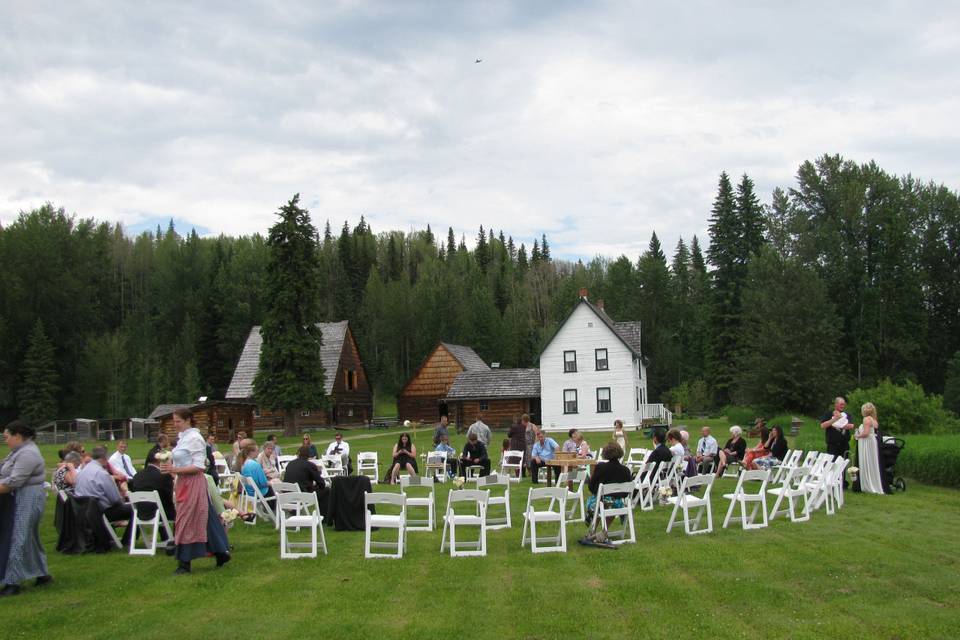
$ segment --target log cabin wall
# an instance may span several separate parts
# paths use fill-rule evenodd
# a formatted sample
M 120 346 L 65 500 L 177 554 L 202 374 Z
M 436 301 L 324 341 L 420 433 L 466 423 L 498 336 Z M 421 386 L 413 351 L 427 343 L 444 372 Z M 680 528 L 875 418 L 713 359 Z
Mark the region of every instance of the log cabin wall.
M 282 429 L 287 415 L 283 412 L 262 409 L 253 413 L 252 422 L 258 430 L 275 430 Z M 296 419 L 298 427 L 302 430 L 306 429 L 326 427 L 331 425 L 327 411 L 322 410 L 315 410 L 311 411 L 309 416 L 302 416 L 302 410 L 298 410 Z
M 348 327 L 340 356 L 337 372 L 326 372 L 326 375 L 335 375 L 331 395 L 331 401 L 336 407 L 336 425 L 349 425 L 366 424 L 373 416 L 373 396 L 370 384 L 351 330 Z
M 450 420 L 454 422 L 454 415 L 458 420 L 458 424 L 462 424 L 464 428 L 468 427 L 480 417 L 484 423 L 493 429 L 502 429 L 506 430 L 525 413 L 531 413 L 531 404 L 530 399 L 524 398 L 520 399 L 491 399 L 483 401 L 479 400 L 468 400 L 451 402 L 451 415 Z M 480 402 L 486 402 L 487 410 L 480 411 Z
M 446 395 L 456 376 L 464 370 L 463 365 L 442 345 L 438 345 L 404 387 L 398 397 L 398 415 L 400 420 L 417 420 L 423 422 L 436 422 L 439 417 L 439 403 Z
M 225 404 L 193 409 L 195 425 L 200 432 L 205 436 L 209 433 L 212 426 L 218 442 L 232 442 L 237 431 L 244 430 L 252 438 L 255 428 L 252 405 L 243 405 Z M 173 413 L 158 418 L 160 432 L 166 433 L 175 443 L 178 436 L 176 429 L 173 424 Z

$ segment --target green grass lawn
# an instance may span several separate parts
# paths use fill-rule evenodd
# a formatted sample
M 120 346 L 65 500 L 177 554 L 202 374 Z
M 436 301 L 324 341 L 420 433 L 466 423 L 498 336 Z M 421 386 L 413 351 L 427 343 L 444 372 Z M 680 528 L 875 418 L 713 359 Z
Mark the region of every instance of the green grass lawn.
M 397 417 L 397 404 L 395 395 L 385 394 L 374 392 L 374 417 Z
M 326 531 L 330 555 L 313 560 L 279 560 L 279 535 L 265 521 L 253 527 L 239 523 L 229 532 L 235 561 L 217 571 L 212 560 L 195 561 L 192 576 L 173 576 L 175 561 L 165 556 L 133 557 L 117 552 L 104 555 L 64 556 L 54 551 L 53 502 L 49 503 L 42 532 L 55 584 L 43 591 L 26 588 L 21 596 L 0 602 L 5 637 L 102 637 L 132 634 L 139 638 L 314 637 L 389 638 L 707 637 L 712 638 L 955 637 L 960 615 L 957 533 L 960 528 L 960 491 L 911 483 L 908 492 L 884 497 L 849 493 L 845 508 L 832 517 L 818 511 L 809 523 L 795 524 L 779 519 L 763 530 L 719 529 L 727 504 L 720 494 L 733 488 L 734 480 L 723 480 L 714 488 L 714 533 L 689 538 L 680 531 L 665 534 L 669 508 L 637 513 L 638 543 L 612 551 L 582 547 L 572 542 L 586 530 L 582 523 L 569 524 L 569 553 L 534 555 L 519 545 L 528 480 L 511 490 L 513 529 L 489 532 L 486 558 L 452 558 L 439 552 L 441 531 L 409 534 L 409 549 L 402 561 L 363 559 L 363 533 Z M 384 466 L 397 433 L 350 433 L 352 451 L 377 450 Z M 415 437 L 421 448 L 429 445 L 430 431 L 421 430 Z M 439 486 L 438 509 L 445 505 L 449 485 Z M 142 460 L 147 446 L 135 442 L 132 455 Z M 588 437 L 594 447 L 604 443 L 607 433 Z M 43 447 L 52 465 L 56 447 Z M 632 434 L 631 445 L 641 446 L 640 434 Z M 455 435 L 453 445 L 460 448 L 464 437 Z

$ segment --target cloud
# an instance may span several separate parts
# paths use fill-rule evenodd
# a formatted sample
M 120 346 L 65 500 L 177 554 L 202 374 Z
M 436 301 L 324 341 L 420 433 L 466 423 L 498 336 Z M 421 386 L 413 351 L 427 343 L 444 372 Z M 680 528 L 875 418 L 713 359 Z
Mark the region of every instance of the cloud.
M 949 3 L 925 5 L 923 16 L 903 3 L 871 4 L 869 13 L 853 5 L 818 4 L 753 6 L 692 2 L 674 6 L 627 3 L 300 3 L 231 5 L 164 3 L 119 5 L 107 14 L 89 3 L 14 3 L 0 31 L 0 222 L 48 200 L 82 215 L 121 221 L 130 228 L 173 217 L 220 234 L 266 231 L 280 205 L 299 191 L 319 225 L 366 217 L 377 231 L 426 226 L 472 238 L 481 223 L 529 244 L 546 232 L 556 256 L 639 255 L 655 229 L 669 251 L 680 237 L 704 236 L 718 174 L 748 172 L 765 200 L 774 186 L 791 184 L 799 162 L 830 152 L 957 187 L 955 115 L 958 111 L 958 10 Z

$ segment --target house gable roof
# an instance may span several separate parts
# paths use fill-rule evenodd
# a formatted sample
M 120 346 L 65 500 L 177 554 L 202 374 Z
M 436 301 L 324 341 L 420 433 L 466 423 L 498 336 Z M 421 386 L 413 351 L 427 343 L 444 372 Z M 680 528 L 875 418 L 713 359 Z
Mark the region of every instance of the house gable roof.
M 490 371 L 490 368 L 471 347 L 443 342 L 439 343 L 468 371 Z
M 541 357 L 568 321 L 580 304 L 584 304 L 594 313 L 597 318 L 607 326 L 610 330 L 637 358 L 641 358 L 640 331 L 641 321 L 631 321 L 615 322 L 602 310 L 597 307 L 586 298 L 581 296 L 577 305 L 575 305 L 564 319 L 557 330 L 540 352 Z
M 238 399 L 251 398 L 253 394 L 253 385 L 259 366 L 262 338 L 259 326 L 254 326 L 250 332 L 239 359 L 229 386 L 225 395 L 226 399 Z M 341 354 L 348 327 L 348 321 L 326 323 L 317 323 L 322 335 L 321 360 L 325 374 L 324 388 L 326 396 L 331 394 L 339 364 Z
M 519 369 L 489 369 L 485 371 L 464 371 L 456 377 L 447 394 L 447 400 L 514 398 L 522 398 L 541 397 L 540 369 L 532 368 L 521 368 Z

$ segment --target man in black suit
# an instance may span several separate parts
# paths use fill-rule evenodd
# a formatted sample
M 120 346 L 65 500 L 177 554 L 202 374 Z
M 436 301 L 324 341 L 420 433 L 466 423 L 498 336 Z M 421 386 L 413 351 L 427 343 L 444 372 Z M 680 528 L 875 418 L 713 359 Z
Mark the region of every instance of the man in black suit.
M 310 459 L 311 455 L 311 446 L 303 445 L 298 450 L 297 458 L 287 463 L 284 473 L 284 481 L 297 484 L 302 492 L 317 492 L 318 498 L 326 491 L 325 482 L 319 469 Z
M 132 478 L 128 482 L 128 490 L 133 491 L 153 491 L 157 492 L 167 520 L 172 528 L 176 517 L 175 504 L 173 492 L 173 479 L 171 475 L 162 473 L 156 463 L 148 464 Z M 141 504 L 136 505 L 138 518 L 145 520 L 153 519 L 157 509 L 151 504 Z M 160 539 L 166 541 L 166 530 L 160 526 Z M 172 545 L 172 540 L 167 542 Z
M 849 451 L 850 432 L 855 428 L 854 422 L 845 410 L 845 399 L 840 396 L 835 399 L 833 412 L 829 411 L 822 415 L 820 419 L 820 426 L 824 430 L 827 449 L 828 453 L 834 456 L 847 456 Z

